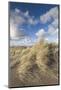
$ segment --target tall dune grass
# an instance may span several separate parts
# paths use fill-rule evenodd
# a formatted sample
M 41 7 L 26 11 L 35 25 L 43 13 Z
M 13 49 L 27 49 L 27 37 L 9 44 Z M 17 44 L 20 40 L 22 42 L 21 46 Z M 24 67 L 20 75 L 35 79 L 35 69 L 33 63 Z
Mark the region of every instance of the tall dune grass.
M 15 48 L 17 47 L 10 48 L 10 59 L 11 57 L 10 61 L 11 59 L 10 64 L 11 75 L 10 77 L 11 81 L 10 82 L 12 83 L 10 83 L 12 87 L 17 86 L 26 86 L 41 85 L 47 85 L 54 84 L 58 84 L 58 45 L 54 43 L 49 43 L 42 41 L 44 42 L 39 42 L 34 45 L 31 47 L 23 48 L 25 47 L 21 47 L 17 48 L 19 47 Z M 14 75 L 14 77 L 12 73 L 15 72 Z M 12 81 L 13 76 L 14 78 Z

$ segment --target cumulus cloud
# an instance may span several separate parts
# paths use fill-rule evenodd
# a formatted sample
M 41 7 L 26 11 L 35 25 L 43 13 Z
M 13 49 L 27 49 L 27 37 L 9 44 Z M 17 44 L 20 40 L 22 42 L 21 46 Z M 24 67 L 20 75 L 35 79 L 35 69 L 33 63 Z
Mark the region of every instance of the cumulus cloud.
M 22 14 L 20 10 L 16 8 L 15 7 L 15 11 L 11 11 L 10 14 L 10 39 L 21 39 L 25 37 L 25 34 L 23 29 L 21 28 L 18 27 L 25 23 L 25 19 L 19 14 L 21 13 Z
M 25 17 L 29 17 L 29 11 L 26 11 L 24 14 Z
M 24 15 L 27 19 L 27 23 L 31 25 L 36 25 L 38 22 L 38 20 L 34 19 L 34 16 L 30 16 L 29 11 L 26 11 L 24 14 Z
M 16 42 L 12 40 L 16 40 L 20 39 L 21 42 L 18 42 L 17 40 L 17 44 L 22 44 L 20 43 L 25 44 L 23 43 L 31 44 L 32 42 L 30 38 L 28 38 L 26 33 L 24 33 L 24 29 L 22 27 L 24 24 L 29 25 L 35 25 L 39 23 L 39 20 L 35 19 L 35 17 L 34 16 L 30 16 L 30 14 L 28 10 L 25 12 L 23 12 L 17 8 L 15 8 L 15 10 L 10 12 L 10 39 L 12 39 L 11 44 L 14 45 L 15 43 Z M 43 15 L 41 16 L 40 17 L 40 22 L 44 24 L 47 24 L 45 23 L 49 22 L 51 23 L 46 26 L 48 26 L 48 30 L 46 30 L 48 31 L 44 30 L 44 28 L 41 29 L 37 31 L 35 35 L 36 35 L 37 39 L 37 41 L 44 39 L 49 41 L 52 40 L 53 41 L 58 40 L 58 29 L 59 31 L 58 26 L 58 7 L 55 7 L 51 9 Z M 52 23 L 51 21 L 52 19 Z M 22 42 L 21 40 L 22 38 Z
M 39 31 L 35 33 L 37 34 L 35 34 L 37 38 L 36 41 L 37 42 L 44 40 L 50 42 L 56 42 L 57 44 L 58 38 L 58 28 L 55 30 L 54 28 L 50 27 L 51 28 L 47 31 L 46 31 L 43 29 L 37 30 Z
M 59 33 L 58 24 L 58 19 L 59 18 L 55 19 L 52 23 L 48 25 L 48 34 L 52 37 L 54 37 L 52 38 L 57 40 L 58 38 L 58 31 Z
M 28 44 L 28 46 L 33 44 L 32 39 L 31 41 L 31 37 L 24 33 L 24 29 L 20 29 L 22 28 L 18 29 L 18 26 L 17 28 L 16 24 L 10 23 L 10 40 L 11 38 L 10 42 L 10 46 L 12 46 L 23 45 L 21 46 L 26 45 L 27 46 Z
M 52 18 L 53 20 L 58 19 L 58 7 L 55 7 L 51 9 L 47 12 L 41 16 L 40 17 L 40 21 L 43 23 L 45 23 L 51 20 Z
M 10 25 L 10 39 L 16 39 L 14 40 L 19 39 L 21 39 L 25 37 L 25 35 L 23 31 L 23 29 L 17 30 L 19 29 L 15 26 L 17 25 L 11 24 Z
M 45 33 L 44 29 L 40 29 L 36 34 L 38 36 L 44 37 Z
M 59 27 L 55 28 L 54 27 L 50 25 L 48 28 L 48 34 L 51 35 L 58 35 L 58 28 Z
M 20 39 L 25 37 L 24 30 L 22 28 L 18 28 L 19 26 L 20 25 L 21 25 L 25 22 L 23 18 L 14 13 L 11 13 L 10 20 L 10 39 Z M 17 10 L 14 11 L 19 12 Z
M 16 7 L 14 11 L 10 11 L 10 46 L 11 46 L 15 45 L 13 46 L 18 45 L 32 45 L 33 43 L 30 37 L 31 36 L 29 36 L 25 33 L 23 28 L 21 28 L 23 25 L 24 24 L 34 25 L 37 24 L 37 20 L 35 20 L 33 16 L 30 16 L 29 11 L 23 12 L 17 8 Z M 20 27 L 20 28 L 19 29 L 19 27 Z
M 39 29 L 37 33 L 36 31 L 37 41 L 40 41 L 46 39 L 46 33 L 44 29 L 40 29 L 40 31 Z
M 59 32 L 58 25 L 58 7 L 55 7 L 51 9 L 47 12 L 41 16 L 40 15 L 40 19 L 41 23 L 46 24 L 48 22 L 49 22 L 51 23 L 47 25 L 48 27 L 48 29 L 46 33 L 44 33 L 46 37 L 44 38 L 47 38 L 50 43 L 50 41 L 53 42 L 55 41 L 55 43 L 58 39 L 58 30 Z
M 22 24 L 26 23 L 32 25 L 36 25 L 38 22 L 38 20 L 34 19 L 33 16 L 30 16 L 29 11 L 23 12 L 20 10 L 16 8 L 15 9 L 15 10 L 10 12 L 10 19 L 16 24 Z
M 19 10 L 20 9 L 15 8 L 15 10 L 10 12 L 10 46 L 21 45 L 29 45 L 33 44 L 32 40 L 31 40 L 30 36 L 29 36 L 25 33 L 23 28 L 21 28 L 22 25 L 27 23 L 32 24 L 34 24 L 34 21 L 33 21 L 31 16 L 30 16 L 28 11 L 24 12 L 24 13 Z M 19 29 L 19 27 L 20 27 L 20 28 Z
M 18 13 L 20 13 L 20 10 L 17 8 L 15 8 L 15 12 Z
M 22 17 L 22 13 L 19 9 L 18 11 L 16 7 L 15 10 L 10 12 L 10 23 L 12 23 L 18 25 L 20 24 L 21 26 L 24 22 L 25 24 L 25 20 L 23 16 Z
M 26 37 L 19 40 L 10 40 L 10 46 L 30 46 L 34 44 L 34 42 L 32 42 L 31 38 L 28 36 L 24 36 Z
M 36 25 L 38 22 L 38 20 L 34 20 L 33 18 L 29 18 L 28 21 L 28 23 L 32 25 Z
M 21 37 L 21 34 L 23 34 L 22 29 L 21 27 L 19 31 L 19 28 L 17 27 L 24 25 L 22 24 L 26 24 L 26 23 L 30 25 L 34 25 L 37 24 L 37 20 L 34 19 L 32 15 L 31 17 L 29 14 L 29 11 L 23 12 L 20 10 L 16 8 L 15 9 L 15 10 L 10 12 L 10 30 L 11 34 L 10 32 L 11 36 L 10 34 L 11 38 L 15 37 L 13 38 L 20 37 Z

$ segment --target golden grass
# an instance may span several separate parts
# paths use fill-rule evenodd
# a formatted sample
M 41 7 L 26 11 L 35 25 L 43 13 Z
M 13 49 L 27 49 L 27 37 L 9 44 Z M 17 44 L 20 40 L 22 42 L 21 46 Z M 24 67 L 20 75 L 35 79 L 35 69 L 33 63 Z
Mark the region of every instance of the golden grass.
M 10 70 L 11 70 L 10 74 L 11 72 L 10 77 L 10 85 L 11 87 L 22 86 L 26 86 L 41 85 L 47 85 L 54 84 L 58 84 L 58 47 L 57 45 L 53 43 L 49 44 L 45 42 L 40 42 L 36 43 L 34 46 L 30 47 L 26 47 L 28 48 L 24 47 L 16 47 L 10 48 Z M 15 79 L 12 79 L 13 78 Z

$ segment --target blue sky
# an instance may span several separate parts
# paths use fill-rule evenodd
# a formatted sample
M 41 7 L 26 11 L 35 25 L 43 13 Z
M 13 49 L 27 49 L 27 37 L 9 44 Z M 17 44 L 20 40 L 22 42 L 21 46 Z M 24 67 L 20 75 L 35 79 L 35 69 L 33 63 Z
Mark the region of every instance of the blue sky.
M 34 42 L 38 41 L 43 38 L 44 39 L 48 40 L 49 42 L 53 42 L 58 40 L 58 5 L 44 4 L 34 4 L 28 3 L 30 4 L 24 3 L 20 3 L 10 2 L 10 40 L 12 45 L 19 44 L 19 45 L 21 44 L 25 44 L 23 43 L 29 44 L 30 42 L 30 44 Z

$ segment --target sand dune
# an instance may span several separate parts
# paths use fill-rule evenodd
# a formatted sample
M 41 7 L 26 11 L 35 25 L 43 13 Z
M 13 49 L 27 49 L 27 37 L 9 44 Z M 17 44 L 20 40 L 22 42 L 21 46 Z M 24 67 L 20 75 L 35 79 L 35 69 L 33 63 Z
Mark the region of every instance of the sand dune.
M 41 85 L 45 85 L 58 84 L 58 46 L 56 44 L 52 43 L 48 44 L 47 42 L 39 42 L 37 43 L 31 47 L 11 47 L 10 50 L 10 59 L 9 64 L 10 62 L 9 67 L 9 87 L 13 87 L 24 86 L 30 86 Z

